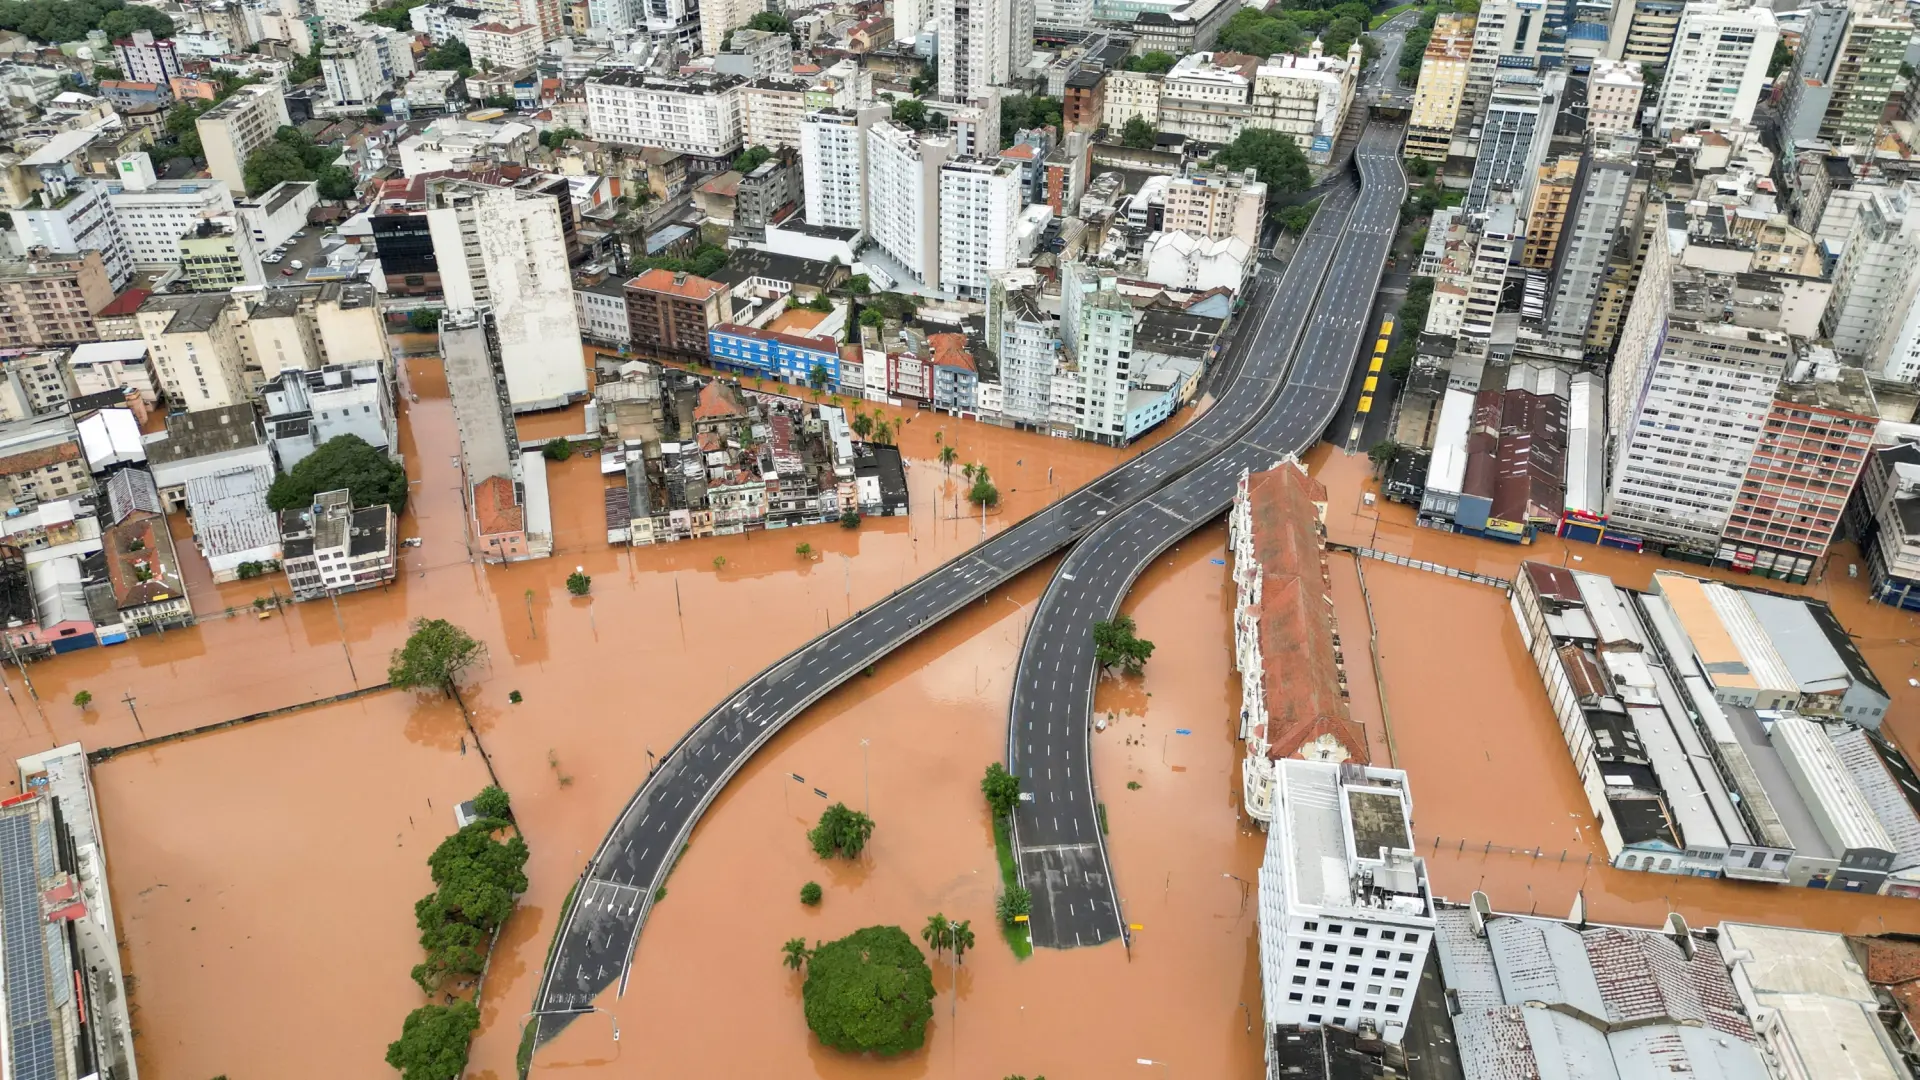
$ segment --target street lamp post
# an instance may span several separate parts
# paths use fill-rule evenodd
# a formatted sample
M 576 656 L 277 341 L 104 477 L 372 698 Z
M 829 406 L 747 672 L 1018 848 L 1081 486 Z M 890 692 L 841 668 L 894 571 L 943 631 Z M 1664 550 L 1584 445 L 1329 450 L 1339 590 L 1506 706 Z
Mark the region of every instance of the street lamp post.
M 1241 913 L 1244 913 L 1252 883 L 1230 872 L 1223 872 L 1223 878 L 1227 878 L 1237 881 L 1241 886 Z
M 597 1006 L 590 1005 L 582 1008 L 535 1010 L 524 1014 L 520 1019 L 520 1024 L 523 1029 L 529 1020 L 537 1017 L 550 1015 L 567 1016 L 577 1016 L 592 1013 L 601 1013 L 608 1016 L 612 1027 L 612 1041 L 617 1044 L 620 1040 L 621 1034 L 617 1018 L 611 1011 Z

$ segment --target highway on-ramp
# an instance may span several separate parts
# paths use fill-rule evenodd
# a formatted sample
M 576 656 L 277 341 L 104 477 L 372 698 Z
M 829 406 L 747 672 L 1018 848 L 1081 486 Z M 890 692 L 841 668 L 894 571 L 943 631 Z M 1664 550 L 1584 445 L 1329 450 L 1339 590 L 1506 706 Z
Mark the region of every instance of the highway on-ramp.
M 1269 409 L 1282 384 L 1289 352 L 1271 348 L 1266 336 L 1295 316 L 1297 291 L 1316 288 L 1321 270 L 1302 281 L 1291 267 L 1283 281 L 1261 268 L 1223 360 L 1232 376 L 1213 405 L 1175 436 L 973 548 L 802 646 L 728 695 L 671 749 L 638 789 L 584 869 L 550 955 L 537 1000 L 536 1046 L 591 1008 L 597 995 L 625 977 L 653 899 L 706 807 L 755 751 L 813 702 L 936 623 L 1087 534 L 1101 522 L 1218 455 Z M 1315 223 L 1344 221 L 1357 195 L 1350 183 L 1329 190 Z
M 1314 445 L 1337 410 L 1368 329 L 1369 313 L 1407 189 L 1399 160 L 1399 128 L 1375 123 L 1363 135 L 1353 158 L 1360 174 L 1360 199 L 1348 216 L 1316 220 L 1296 257 L 1295 267 L 1337 241 L 1338 249 L 1280 394 L 1247 433 L 1199 466 L 1124 511 L 1111 515 L 1064 559 L 1030 617 L 1014 687 L 1009 720 L 1008 767 L 1022 780 L 1022 800 L 1014 812 L 1014 845 L 1022 884 L 1033 893 L 1029 928 L 1035 945 L 1063 947 L 1100 944 L 1122 935 L 1124 923 L 1099 824 L 1089 755 L 1093 690 L 1097 675 L 1091 626 L 1115 616 L 1128 589 L 1153 558 L 1228 508 L 1242 472 L 1263 470 Z M 1259 339 L 1290 352 L 1298 329 L 1275 328 Z

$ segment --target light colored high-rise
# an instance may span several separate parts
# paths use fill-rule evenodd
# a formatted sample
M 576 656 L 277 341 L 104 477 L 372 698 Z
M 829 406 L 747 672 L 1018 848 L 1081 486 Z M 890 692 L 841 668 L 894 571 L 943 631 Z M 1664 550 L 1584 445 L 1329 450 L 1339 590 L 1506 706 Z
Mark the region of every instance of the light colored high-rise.
M 1501 191 L 1487 209 L 1473 218 L 1476 241 L 1459 335 L 1481 349 L 1492 336 L 1508 273 L 1524 244 L 1524 220 L 1511 196 Z
M 1840 358 L 1864 364 L 1872 372 L 1886 378 L 1911 382 L 1920 381 L 1920 314 L 1914 311 L 1920 290 L 1920 182 L 1909 181 L 1899 187 L 1865 186 L 1854 190 L 1861 199 L 1834 276 L 1834 295 L 1821 325 Z
M 1602 158 L 1590 150 L 1583 158 L 1574 183 L 1573 196 L 1553 265 L 1551 297 L 1543 330 L 1550 341 L 1571 348 L 1582 348 L 1607 273 L 1609 260 L 1633 185 L 1634 171 L 1630 163 Z
M 867 129 L 867 162 L 868 232 L 882 249 L 923 284 L 936 285 L 939 279 L 939 219 L 940 167 L 951 157 L 952 145 L 949 139 L 918 135 L 911 129 L 893 120 L 880 120 Z
M 1221 170 L 1213 172 L 1197 171 L 1169 180 L 1166 188 L 1162 229 L 1171 232 L 1186 232 L 1213 240 L 1239 238 L 1251 248 L 1257 248 L 1268 185 L 1257 179 L 1257 171 L 1250 169 L 1242 173 Z
M 1008 83 L 1011 33 L 1014 14 L 1012 0 L 937 0 L 936 17 L 940 24 L 938 70 L 938 88 L 941 98 L 950 101 L 964 101 L 990 87 L 1004 86 Z M 1030 28 L 1026 45 L 1031 48 Z
M 1163 77 L 1155 73 L 1114 70 L 1106 73 L 1103 79 L 1104 92 L 1103 121 L 1111 129 L 1118 131 L 1132 118 L 1139 117 L 1152 127 L 1159 127 L 1159 103 L 1163 88 Z
M 1796 355 L 1789 335 L 1735 324 L 1730 300 L 1731 276 L 1692 274 L 1685 288 L 1674 287 L 1663 252 L 1652 255 L 1628 316 L 1610 379 L 1609 431 L 1617 433 L 1607 504 L 1612 530 L 1709 557 L 1715 555 L 1779 385 Z
M 916 41 L 934 15 L 934 5 L 931 0 L 892 0 L 891 10 L 894 20 L 895 38 L 897 42 L 910 45 Z
M 632 71 L 617 71 L 585 82 L 589 132 L 594 139 L 629 145 L 659 148 L 702 157 L 729 157 L 742 148 L 739 88 L 743 81 L 738 76 L 705 74 L 686 77 L 654 76 Z
M 1276 55 L 1257 66 L 1251 89 L 1248 126 L 1287 133 L 1314 164 L 1327 164 L 1345 122 L 1362 62 L 1363 48 L 1356 42 L 1345 59 L 1324 56 L 1316 44 L 1306 56 Z
M 887 106 L 871 106 L 851 112 L 828 110 L 811 113 L 801 122 L 799 136 L 806 219 L 812 225 L 866 230 L 868 219 L 867 180 L 867 133 L 870 126 L 888 116 Z
M 1630 134 L 1638 129 L 1640 107 L 1644 91 L 1644 78 L 1638 62 L 1600 59 L 1593 62 L 1588 79 L 1588 129 L 1597 138 L 1617 134 Z
M 1054 29 L 1071 29 L 1084 30 L 1092 25 L 1095 5 L 1093 0 L 1038 0 L 1034 7 L 1034 21 L 1036 26 Z
M 1672 51 L 1676 31 L 1685 5 L 1682 0 L 1621 0 L 1613 7 L 1613 21 L 1608 44 L 1608 58 L 1622 60 L 1657 66 L 1666 64 Z
M 13 229 L 22 249 L 30 253 L 39 250 L 52 254 L 79 255 L 91 250 L 99 252 L 110 283 L 115 290 L 125 288 L 133 277 L 133 262 L 130 249 L 110 202 L 110 187 L 104 181 L 78 178 L 65 164 L 57 171 L 43 171 L 36 201 L 10 211 Z
M 1444 14 L 1437 18 L 1423 56 L 1406 138 L 1406 151 L 1410 156 L 1438 162 L 1447 157 L 1467 85 L 1477 19 L 1472 15 Z
M 1914 36 L 1914 24 L 1908 15 L 1881 5 L 1877 16 L 1854 11 L 1828 77 L 1831 95 L 1818 132 L 1819 137 L 1840 146 L 1867 145 L 1882 128 L 1882 116 L 1893 92 L 1906 84 L 1899 73 Z
M 1467 83 L 1458 120 L 1460 129 L 1470 128 L 1484 112 L 1499 76 L 1504 72 L 1531 71 L 1539 66 L 1541 34 L 1546 27 L 1546 6 L 1542 0 L 1493 0 L 1482 5 L 1476 17 Z
M 1761 89 L 1767 80 L 1767 69 L 1779 31 L 1772 11 L 1758 6 L 1737 8 L 1713 2 L 1688 3 L 1675 36 L 1674 51 L 1666 64 L 1656 123 L 1657 133 L 1721 122 L 1751 123 Z
M 1062 266 L 1062 337 L 1072 359 L 1074 382 L 1074 426 L 1077 437 L 1112 445 L 1123 445 L 1126 440 L 1126 407 L 1131 377 L 1135 316 L 1131 303 L 1117 290 L 1117 279 L 1108 273 L 1075 261 Z
M 1781 149 L 1785 159 L 1791 163 L 1796 155 L 1795 144 L 1818 138 L 1832 97 L 1831 76 L 1846 34 L 1850 12 L 1847 0 L 1814 0 L 1799 11 L 1800 33 L 1792 65 L 1780 74 L 1781 96 L 1779 108 Z
M 1040 306 L 1037 274 L 1026 268 L 995 275 L 988 294 L 987 341 L 998 361 L 1004 395 L 1003 415 L 1019 427 L 1051 431 L 1051 391 L 1061 356 L 1061 324 Z
M 246 192 L 244 172 L 246 157 L 273 137 L 278 128 L 291 123 L 283 94 L 276 85 L 269 83 L 246 86 L 196 119 L 196 127 L 211 176 L 226 184 L 231 192 Z
M 205 221 L 233 212 L 234 202 L 225 184 L 217 180 L 157 180 L 148 154 L 138 152 L 116 162 L 116 181 L 108 185 L 109 201 L 129 248 L 134 267 L 143 270 L 163 270 L 179 264 L 178 240 Z
M 1393 1044 L 1403 1040 L 1435 932 L 1435 911 L 1426 864 L 1414 835 L 1411 791 L 1404 771 L 1340 762 L 1285 758 L 1276 761 L 1272 819 L 1259 876 L 1259 949 L 1265 1034 L 1271 1046 L 1278 1027 L 1331 1026 L 1353 1031 L 1368 1025 Z
M 961 159 L 947 162 L 939 171 L 938 241 L 939 287 L 968 298 L 985 299 L 993 276 L 1012 267 L 1017 257 L 1014 234 L 1022 207 L 1020 172 L 1013 162 L 997 159 Z
M 427 187 L 428 223 L 449 309 L 488 309 L 495 325 L 509 399 L 515 412 L 562 406 L 586 394 L 585 368 L 559 204 L 550 195 L 457 180 L 432 180 Z

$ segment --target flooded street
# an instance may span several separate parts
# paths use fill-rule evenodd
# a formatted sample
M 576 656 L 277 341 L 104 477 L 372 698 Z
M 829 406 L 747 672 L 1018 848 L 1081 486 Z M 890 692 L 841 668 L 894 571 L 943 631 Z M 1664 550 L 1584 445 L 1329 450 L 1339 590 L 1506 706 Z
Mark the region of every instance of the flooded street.
M 6 675 L 0 737 L 14 756 L 77 739 L 93 750 L 376 685 L 413 617 L 448 618 L 485 642 L 491 655 L 466 694 L 479 747 L 451 703 L 386 692 L 115 758 L 95 772 L 145 1072 L 149 1078 L 386 1076 L 381 1054 L 415 1004 L 413 901 L 430 888 L 424 858 L 453 825 L 449 805 L 484 785 L 490 758 L 531 846 L 530 890 L 504 929 L 489 972 L 471 1076 L 505 1080 L 564 899 L 591 852 L 658 754 L 741 680 L 821 631 L 1124 459 L 1123 451 L 904 412 L 912 516 L 629 549 L 606 546 L 596 458 L 550 466 L 556 557 L 491 569 L 468 561 L 450 407 L 436 360 L 411 359 L 401 431 L 412 486 L 400 580 L 389 589 L 290 607 L 261 620 L 248 609 L 283 578 L 218 585 L 185 558 L 199 627 L 41 663 Z M 614 1016 L 586 1016 L 540 1053 L 536 1076 L 1127 1076 L 1135 1057 L 1169 1061 L 1181 1075 L 1256 1077 L 1260 1068 L 1253 882 L 1265 838 L 1240 819 L 1224 527 L 1214 523 L 1155 563 L 1126 602 L 1156 652 L 1142 680 L 1103 684 L 1096 705 L 1113 723 L 1094 739 L 1096 780 L 1134 947 L 1047 952 L 1016 962 L 993 924 L 997 869 L 979 774 L 1004 754 L 1010 671 L 1051 562 L 923 636 L 812 708 L 740 773 L 704 819 L 644 932 L 629 986 L 599 1002 Z M 1379 622 L 1385 702 L 1376 695 L 1363 594 L 1350 557 L 1330 567 L 1355 706 L 1376 751 L 1413 773 L 1416 816 L 1439 892 L 1457 899 L 1486 886 L 1499 907 L 1560 913 L 1583 887 L 1596 917 L 1653 923 L 1671 902 L 1698 924 L 1734 916 L 1840 929 L 1920 929 L 1920 904 L 1626 874 L 1585 866 L 1593 842 L 1573 773 L 1500 592 L 1368 561 L 1364 580 Z M 900 1062 L 861 1062 L 819 1049 L 803 1026 L 797 978 L 778 962 L 785 938 L 826 939 L 882 921 L 917 930 L 933 912 L 971 921 L 979 942 L 958 971 L 935 961 L 936 1013 L 925 1049 Z M 1522 556 L 1564 557 L 1557 539 L 1529 550 L 1412 529 L 1409 508 L 1359 505 L 1367 461 L 1321 450 L 1313 462 L 1329 489 L 1331 536 L 1507 577 Z M 1896 697 L 1890 728 L 1907 746 L 1918 742 L 1912 618 L 1866 602 L 1838 559 L 1830 599 Z M 873 814 L 878 831 L 860 863 L 821 863 L 802 837 L 822 807 L 812 788 Z M 1582 566 L 1643 586 L 1657 561 L 1575 544 Z M 987 464 L 1004 502 L 985 522 L 961 498 L 961 463 Z M 521 421 L 529 439 L 579 431 L 578 408 Z M 594 577 L 591 597 L 570 598 L 562 582 L 577 565 Z M 937 464 L 936 430 L 960 452 L 951 473 Z M 826 888 L 818 909 L 797 902 L 807 880 Z M 1500 846 L 1546 850 L 1542 859 L 1504 854 Z

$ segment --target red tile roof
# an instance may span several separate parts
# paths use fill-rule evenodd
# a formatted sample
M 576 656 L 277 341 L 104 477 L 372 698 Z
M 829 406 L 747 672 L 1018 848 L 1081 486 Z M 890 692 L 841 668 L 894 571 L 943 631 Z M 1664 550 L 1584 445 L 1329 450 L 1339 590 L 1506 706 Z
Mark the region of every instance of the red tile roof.
M 514 487 L 511 481 L 504 477 L 494 476 L 486 479 L 475 485 L 473 495 L 475 517 L 481 536 L 499 535 L 524 531 L 525 511 L 516 501 Z
M 746 416 L 746 411 L 729 385 L 715 379 L 703 386 L 697 398 L 694 414 L 696 421 Z
M 1251 614 L 1258 620 L 1267 721 L 1263 734 L 1272 759 L 1299 756 L 1303 747 L 1329 736 L 1345 748 L 1350 761 L 1370 761 L 1364 726 L 1351 719 L 1335 654 L 1336 630 L 1326 572 L 1319 508 L 1327 499 L 1326 488 L 1290 463 L 1249 477 L 1248 492 L 1254 554 L 1264 574 L 1259 607 Z
M 692 274 L 678 275 L 673 271 L 655 268 L 646 271 L 626 282 L 626 287 L 648 292 L 663 293 L 698 300 L 706 300 L 727 287 L 719 283 Z
M 948 367 L 969 371 L 975 371 L 976 367 L 973 359 L 967 350 L 965 335 L 954 333 L 930 334 L 927 339 L 932 352 L 932 363 L 937 366 Z
M 137 312 L 143 302 L 152 295 L 151 291 L 138 288 L 130 288 L 118 296 L 95 315 L 109 317 L 133 315 Z

